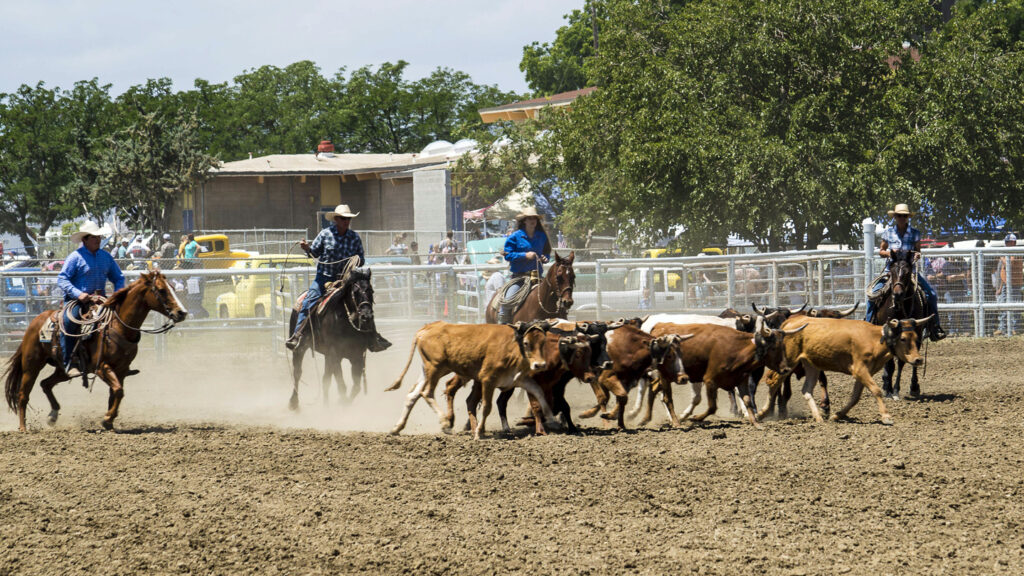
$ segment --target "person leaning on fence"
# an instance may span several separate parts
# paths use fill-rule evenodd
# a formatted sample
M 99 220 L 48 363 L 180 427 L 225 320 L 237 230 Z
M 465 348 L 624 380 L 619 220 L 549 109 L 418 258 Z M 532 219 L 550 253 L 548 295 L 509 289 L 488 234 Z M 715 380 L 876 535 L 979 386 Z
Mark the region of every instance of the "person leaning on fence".
M 335 280 L 337 274 L 345 269 L 354 258 L 356 266 L 361 266 L 365 259 L 361 238 L 355 231 L 350 229 L 351 220 L 359 214 L 352 213 L 348 205 L 337 205 L 334 211 L 326 215 L 334 222 L 319 233 L 311 244 L 304 238 L 300 243 L 301 248 L 312 257 L 317 259 L 317 269 L 315 277 L 309 288 L 298 314 L 295 331 L 286 342 L 286 347 L 293 350 L 298 346 L 306 332 L 310 310 L 319 302 L 326 290 L 326 284 Z M 375 331 L 375 339 L 369 350 L 375 352 L 387 349 L 392 344 Z
M 1020 256 L 1004 256 L 999 259 L 997 274 L 996 300 L 1000 303 L 1021 303 L 1021 290 L 1024 279 L 1024 262 Z M 1009 336 L 1017 332 L 1017 318 L 1021 314 L 1020 310 L 1010 310 L 999 314 L 999 327 L 995 334 Z M 1004 239 L 1005 247 L 1016 247 L 1017 238 L 1015 234 L 1010 233 Z
M 551 246 L 536 209 L 529 206 L 516 216 L 517 229 L 509 235 L 504 244 L 505 259 L 510 263 L 511 279 L 527 278 L 534 274 L 538 279 L 541 275 L 541 266 L 548 261 L 551 251 Z M 509 302 L 525 284 L 529 291 L 528 280 L 509 285 L 505 290 L 503 302 Z M 512 310 L 509 304 L 504 303 L 500 306 L 497 323 L 506 324 L 511 321 Z
M 99 248 L 103 237 L 110 233 L 108 226 L 101 228 L 94 222 L 88 220 L 80 227 L 79 231 L 71 235 L 72 243 L 82 242 L 81 246 L 67 257 L 58 277 L 57 283 L 64 296 L 64 302 L 75 302 L 61 319 L 63 330 L 59 340 L 64 361 L 61 367 L 70 378 L 80 377 L 83 367 L 75 366 L 72 355 L 77 340 L 74 336 L 80 334 L 80 327 L 75 321 L 81 319 L 84 311 L 94 304 L 101 304 L 105 299 L 105 288 L 108 280 L 113 284 L 115 292 L 125 286 L 125 280 L 120 268 L 112 256 Z
M 880 256 L 886 258 L 886 273 L 891 265 L 890 253 L 898 250 L 911 251 L 915 254 L 915 262 L 921 255 L 921 233 L 909 225 L 909 220 L 912 215 L 907 204 L 897 204 L 893 210 L 888 211 L 888 215 L 894 218 L 894 225 L 886 228 L 882 235 L 879 252 Z M 945 338 L 946 334 L 940 324 L 940 319 L 937 308 L 937 294 L 924 276 L 918 273 L 917 280 L 927 297 L 928 311 L 932 319 L 928 326 L 928 334 L 933 342 Z M 869 300 L 866 312 L 866 321 L 872 322 L 877 309 L 875 302 Z M 873 287 L 873 292 L 877 292 L 885 285 L 885 281 L 881 280 Z

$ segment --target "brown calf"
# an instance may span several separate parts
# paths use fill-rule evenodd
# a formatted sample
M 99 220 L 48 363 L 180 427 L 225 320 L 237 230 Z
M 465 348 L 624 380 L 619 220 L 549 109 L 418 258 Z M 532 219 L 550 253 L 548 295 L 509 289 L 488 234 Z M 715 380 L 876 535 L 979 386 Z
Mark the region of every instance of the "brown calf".
M 414 352 L 419 348 L 422 364 L 422 376 L 407 397 L 402 415 L 390 433 L 397 434 L 403 429 L 417 400 L 421 397 L 437 412 L 443 428 L 449 423 L 434 399 L 434 394 L 438 381 L 452 371 L 462 378 L 479 380 L 484 404 L 480 420 L 476 421 L 475 413 L 469 414 L 475 437 L 479 439 L 485 428 L 485 422 L 491 408 L 491 397 L 495 388 L 521 387 L 538 400 L 545 419 L 551 419 L 552 412 L 539 387 L 528 375 L 532 372 L 542 370 L 546 367 L 544 350 L 547 338 L 543 325 L 476 325 L 450 324 L 440 321 L 426 325 L 417 332 L 404 370 L 389 390 L 397 389 L 409 368 Z M 544 430 L 539 413 L 536 417 L 536 432 L 544 435 Z

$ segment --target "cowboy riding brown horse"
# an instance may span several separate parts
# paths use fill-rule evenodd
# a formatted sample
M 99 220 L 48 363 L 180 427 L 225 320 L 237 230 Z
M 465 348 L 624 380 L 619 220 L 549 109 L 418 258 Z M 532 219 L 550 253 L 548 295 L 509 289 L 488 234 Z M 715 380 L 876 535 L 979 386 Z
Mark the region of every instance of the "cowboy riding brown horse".
M 138 279 L 107 298 L 99 308 L 93 308 L 92 318 L 82 320 L 95 328 L 90 338 L 80 344 L 86 347 L 88 360 L 82 371 L 85 375 L 91 372 L 107 383 L 110 389 L 107 411 L 102 422 L 103 428 L 112 429 L 123 395 L 124 378 L 136 372 L 130 370 L 130 365 L 137 353 L 141 332 L 158 333 L 168 330 L 187 316 L 187 312 L 165 277 L 158 271 L 141 274 Z M 21 343 L 8 362 L 6 374 L 5 393 L 7 404 L 19 416 L 19 430 L 26 431 L 26 411 L 29 395 L 40 372 L 47 364 L 58 366 L 62 361 L 56 333 L 44 334 L 44 343 L 40 338 L 40 332 L 52 324 L 59 331 L 58 311 L 48 310 L 39 315 L 28 325 Z M 72 379 L 59 367 L 54 373 L 39 383 L 51 405 L 48 422 L 51 426 L 56 423 L 60 407 L 53 393 L 53 387 L 57 384 Z M 170 318 L 171 323 L 155 330 L 145 330 L 140 328 L 151 310 Z
M 565 319 L 569 310 L 573 304 L 573 291 L 575 284 L 575 274 L 573 269 L 574 251 L 565 259 L 554 253 L 554 262 L 540 282 L 529 288 L 530 292 L 519 309 L 510 318 L 511 323 L 557 318 Z M 497 323 L 497 312 L 496 301 L 504 296 L 504 290 L 499 290 L 493 297 L 486 310 L 486 323 Z

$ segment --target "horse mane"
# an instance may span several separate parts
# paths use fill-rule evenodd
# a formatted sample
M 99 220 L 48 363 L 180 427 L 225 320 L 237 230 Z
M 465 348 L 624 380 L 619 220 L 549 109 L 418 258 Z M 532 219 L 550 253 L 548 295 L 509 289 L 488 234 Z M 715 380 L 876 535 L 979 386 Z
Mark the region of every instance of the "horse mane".
M 107 299 L 104 305 L 109 308 L 119 308 L 124 302 L 131 287 L 134 283 L 133 282 L 118 290 Z

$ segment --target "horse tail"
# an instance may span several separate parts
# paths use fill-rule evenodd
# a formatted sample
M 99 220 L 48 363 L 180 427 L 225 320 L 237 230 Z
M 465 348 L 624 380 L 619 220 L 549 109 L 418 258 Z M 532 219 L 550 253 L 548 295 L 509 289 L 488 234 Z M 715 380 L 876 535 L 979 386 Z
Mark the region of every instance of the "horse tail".
M 18 408 L 18 393 L 23 375 L 23 371 L 21 359 L 22 355 L 21 351 L 22 345 L 19 346 L 9 360 L 7 366 L 5 388 L 5 396 L 8 406 L 12 412 L 17 412 Z
M 413 340 L 409 355 L 409 356 L 402 372 L 393 384 L 389 387 L 384 390 L 386 391 L 391 391 L 399 388 L 411 364 L 415 352 L 418 346 L 420 334 L 418 332 Z

